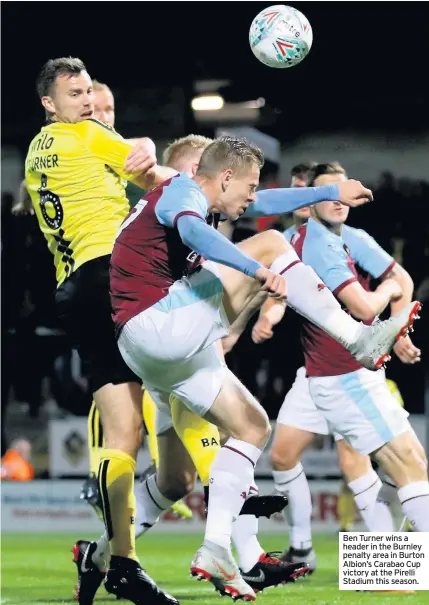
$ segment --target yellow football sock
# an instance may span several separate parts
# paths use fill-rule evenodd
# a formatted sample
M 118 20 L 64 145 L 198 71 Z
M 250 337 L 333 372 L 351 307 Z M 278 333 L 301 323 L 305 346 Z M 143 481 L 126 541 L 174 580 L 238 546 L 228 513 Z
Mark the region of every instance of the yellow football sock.
M 173 424 L 178 435 L 192 459 L 201 481 L 204 486 L 208 486 L 211 466 L 217 453 L 220 448 L 220 443 L 219 432 L 216 426 L 199 417 L 185 406 L 182 401 L 173 395 L 170 395 L 170 402 Z
M 338 496 L 337 509 L 339 520 L 339 524 L 341 529 L 349 531 L 353 529 L 356 512 L 356 506 L 353 495 L 345 482 L 343 482 Z
M 147 431 L 147 441 L 151 457 L 157 468 L 159 464 L 159 454 L 156 431 L 156 406 L 150 395 L 147 391 L 144 391 L 142 400 L 144 424 Z
M 134 478 L 136 462 L 131 456 L 119 450 L 109 449 L 104 449 L 101 455 L 99 474 L 99 485 L 103 507 L 104 521 L 108 535 L 112 555 L 126 557 L 138 561 L 135 546 L 135 511 Z
M 88 418 L 88 446 L 89 452 L 90 474 L 96 476 L 97 476 L 100 464 L 100 458 L 104 444 L 103 432 L 99 413 L 94 401 L 92 403 Z

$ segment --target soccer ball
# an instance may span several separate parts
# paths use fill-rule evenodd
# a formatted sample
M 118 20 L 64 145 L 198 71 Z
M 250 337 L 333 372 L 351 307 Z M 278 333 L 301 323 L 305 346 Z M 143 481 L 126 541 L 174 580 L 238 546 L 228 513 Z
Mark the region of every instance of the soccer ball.
M 250 27 L 249 40 L 252 51 L 259 61 L 270 67 L 277 68 L 285 68 L 293 66 L 301 62 L 306 56 L 311 48 L 313 38 L 311 25 L 305 16 L 299 11 L 289 6 L 283 5 L 273 5 L 260 12 L 254 19 Z

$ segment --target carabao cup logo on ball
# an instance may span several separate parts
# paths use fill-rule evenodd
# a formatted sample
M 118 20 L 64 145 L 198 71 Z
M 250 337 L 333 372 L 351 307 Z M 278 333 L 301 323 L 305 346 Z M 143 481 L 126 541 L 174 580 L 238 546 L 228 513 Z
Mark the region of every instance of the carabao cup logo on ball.
M 249 33 L 249 40 L 252 51 L 261 62 L 270 67 L 277 68 L 286 68 L 297 64 L 303 60 L 310 50 L 312 43 L 312 29 L 310 23 L 301 12 L 291 7 L 283 5 L 274 5 L 260 12 L 253 21 Z

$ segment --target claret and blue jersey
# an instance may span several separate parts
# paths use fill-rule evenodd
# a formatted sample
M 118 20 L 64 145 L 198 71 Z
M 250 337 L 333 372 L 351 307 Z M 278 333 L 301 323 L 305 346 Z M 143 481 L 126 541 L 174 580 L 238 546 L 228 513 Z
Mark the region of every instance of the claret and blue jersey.
M 310 217 L 307 224 L 297 229 L 290 239 L 301 259 L 307 265 L 311 266 L 323 282 L 336 296 L 348 285 L 354 282 L 359 282 L 365 290 L 369 291 L 370 278 L 381 279 L 389 272 L 395 263 L 394 259 L 382 249 L 372 237 L 362 230 L 343 225 L 341 236 L 336 235 Z M 361 368 L 349 352 L 322 330 L 304 319 L 302 336 L 308 376 L 329 376 L 347 373 Z

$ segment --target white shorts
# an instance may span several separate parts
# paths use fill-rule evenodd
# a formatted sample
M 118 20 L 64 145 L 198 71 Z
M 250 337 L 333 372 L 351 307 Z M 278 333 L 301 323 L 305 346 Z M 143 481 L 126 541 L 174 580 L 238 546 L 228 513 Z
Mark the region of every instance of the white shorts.
M 305 367 L 298 368 L 295 380 L 291 388 L 288 392 L 278 414 L 277 422 L 284 425 L 294 427 L 304 431 L 327 436 L 330 432 L 327 421 L 318 409 L 312 399 L 309 388 L 309 382 L 307 377 Z M 334 434 L 335 441 L 343 439 L 339 434 Z
M 226 364 L 218 355 L 216 341 L 228 334 L 229 326 L 223 307 L 223 289 L 216 263 L 206 261 L 199 272 L 176 282 L 170 287 L 168 295 L 154 305 L 128 321 L 122 330 L 118 342 L 119 348 L 123 358 L 132 371 L 142 379 L 160 411 L 166 413 L 169 408 L 169 397 L 171 393 L 181 399 L 189 409 L 202 416 L 209 410 L 221 389 L 226 371 Z
M 407 417 L 408 413 L 400 406 L 395 398 L 391 393 L 386 382 L 384 371 L 380 370 L 375 373 L 363 368 L 356 371 L 339 376 L 327 377 L 309 377 L 309 386 L 311 397 L 318 410 L 322 413 L 326 420 L 330 431 L 339 433 L 355 450 L 364 455 L 370 454 L 399 435 L 412 429 Z

